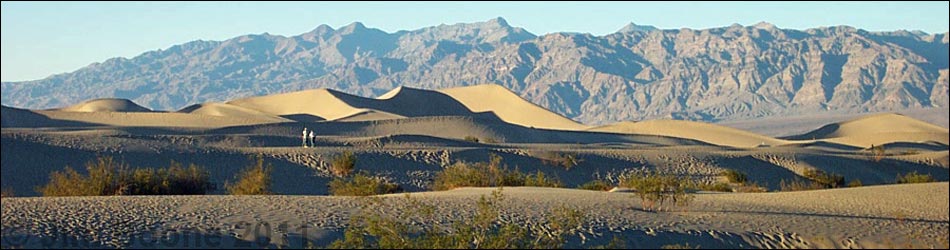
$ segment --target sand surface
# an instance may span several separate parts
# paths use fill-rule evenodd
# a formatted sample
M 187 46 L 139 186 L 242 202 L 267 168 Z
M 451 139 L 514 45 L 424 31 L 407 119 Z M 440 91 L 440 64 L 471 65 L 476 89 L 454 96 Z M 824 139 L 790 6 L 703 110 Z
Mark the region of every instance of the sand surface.
M 543 216 L 556 207 L 563 206 L 583 211 L 586 216 L 583 225 L 571 234 L 568 247 L 603 245 L 615 236 L 623 238 L 628 247 L 648 248 L 687 243 L 704 248 L 811 248 L 946 247 L 950 224 L 948 199 L 950 186 L 945 183 L 899 185 L 782 193 L 698 194 L 688 207 L 656 212 L 643 210 L 633 194 L 545 188 L 504 188 L 500 219 L 540 229 Z M 4 247 L 9 247 L 11 240 L 24 241 L 24 247 L 57 246 L 74 243 L 80 246 L 131 247 L 161 246 L 166 247 L 306 247 L 305 239 L 318 247 L 340 236 L 349 216 L 361 211 L 389 216 L 403 214 L 407 206 L 404 194 L 386 195 L 382 202 L 362 210 L 361 205 L 370 204 L 365 198 L 313 196 L 171 196 L 137 197 L 21 198 L 4 199 L 2 206 Z M 415 193 L 411 197 L 437 208 L 434 221 L 419 221 L 432 225 L 454 221 L 472 216 L 478 197 L 491 194 L 492 188 L 465 188 L 450 191 Z

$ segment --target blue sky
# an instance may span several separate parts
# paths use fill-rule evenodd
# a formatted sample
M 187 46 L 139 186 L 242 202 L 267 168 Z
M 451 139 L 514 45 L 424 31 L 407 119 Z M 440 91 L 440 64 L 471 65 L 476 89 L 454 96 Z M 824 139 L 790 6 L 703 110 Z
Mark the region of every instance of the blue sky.
M 825 26 L 846 25 L 873 31 L 906 29 L 937 33 L 948 32 L 950 3 L 946 2 L 697 2 L 383 2 L 164 2 L 159 3 L 61 2 L 3 2 L 0 6 L 0 36 L 2 72 L 0 81 L 36 80 L 55 74 L 73 71 L 94 62 L 100 62 L 113 57 L 133 57 L 147 51 L 161 49 L 194 40 L 223 40 L 241 35 L 266 33 L 289 36 L 306 32 L 324 23 L 337 28 L 359 20 L 367 26 L 390 32 L 447 24 L 484 21 L 499 16 L 505 18 L 511 26 L 522 27 L 538 35 L 561 31 L 580 32 L 602 35 L 614 32 L 630 22 L 670 29 L 687 27 L 697 29 L 727 26 L 735 23 L 751 25 L 764 20 L 781 28 L 802 29 Z

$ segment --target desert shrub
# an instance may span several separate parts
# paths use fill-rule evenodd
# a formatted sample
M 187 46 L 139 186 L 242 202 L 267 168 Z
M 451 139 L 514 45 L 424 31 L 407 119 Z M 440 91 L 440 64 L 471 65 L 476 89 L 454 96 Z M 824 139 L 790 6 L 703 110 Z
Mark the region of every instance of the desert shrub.
M 329 183 L 329 190 L 331 195 L 338 196 L 365 196 L 394 193 L 400 190 L 398 185 L 387 181 L 377 177 L 370 176 L 365 173 L 359 173 L 347 178 L 339 178 L 335 179 Z
M 747 175 L 743 173 L 736 170 L 729 169 L 724 171 L 719 175 L 725 176 L 729 182 L 730 183 L 744 183 L 748 180 Z
M 675 206 L 687 206 L 692 196 L 687 193 L 687 189 L 693 185 L 688 179 L 666 174 L 662 174 L 653 172 L 634 172 L 625 175 L 621 182 L 621 186 L 634 189 L 640 198 L 644 209 L 652 209 L 656 210 L 661 209 L 668 200 Z
M 563 187 L 562 183 L 557 178 L 545 176 L 545 174 L 539 170 L 536 173 L 525 176 L 524 182 L 524 186 L 547 187 Z
M 677 244 L 665 245 L 661 246 L 661 249 L 699 249 L 699 247 L 697 246 L 693 246 L 688 243 L 684 243 L 686 244 Z
M 797 180 L 780 180 L 780 191 L 803 191 L 810 190 L 825 189 L 826 187 L 819 183 L 813 181 L 807 180 L 795 179 Z
M 580 189 L 590 190 L 597 191 L 608 191 L 613 188 L 613 185 L 603 180 L 592 180 L 577 187 Z
M 10 187 L 5 187 L 0 190 L 0 197 L 15 197 L 15 193 L 13 189 Z
M 876 146 L 872 144 L 870 148 L 873 160 L 877 162 L 878 161 L 882 160 L 886 155 L 886 151 L 883 145 L 878 145 Z
M 733 192 L 733 190 L 731 186 L 727 183 L 717 182 L 718 183 L 713 183 L 709 184 L 705 183 L 698 183 L 692 187 L 698 190 L 710 191 L 723 192 Z
M 263 156 L 258 155 L 254 161 L 254 163 L 250 165 L 236 176 L 238 180 L 233 184 L 226 184 L 226 188 L 229 194 L 234 195 L 263 195 L 272 194 L 270 190 L 271 186 L 271 177 L 270 177 L 273 167 L 271 164 L 264 165 Z
M 919 174 L 915 171 L 902 176 L 899 174 L 897 175 L 896 182 L 900 184 L 907 183 L 920 183 L 935 182 L 934 178 L 929 174 Z
M 482 187 L 505 186 L 523 186 L 525 181 L 524 174 L 516 170 L 509 170 L 506 165 L 501 165 L 502 157 L 492 154 L 488 163 L 483 162 L 473 163 L 458 162 L 444 169 L 436 175 L 436 177 L 431 188 L 437 191 L 454 189 L 460 187 Z
M 157 169 L 149 168 L 139 168 L 132 170 L 128 165 L 116 161 L 110 157 L 100 157 L 92 161 L 86 163 L 88 176 L 79 173 L 67 166 L 63 172 L 56 171 L 51 174 L 49 183 L 37 189 L 43 196 L 90 196 L 113 195 L 198 195 L 203 194 L 216 188 L 210 179 L 210 173 L 196 165 L 192 164 L 187 168 L 173 161 L 169 167 Z
M 475 143 L 479 143 L 479 138 L 474 136 L 466 136 L 465 135 L 464 140 L 467 141 Z
M 549 151 L 544 153 L 539 157 L 544 165 L 557 166 L 563 167 L 564 169 L 569 170 L 584 160 L 578 158 L 576 154 L 570 153 L 563 153 L 551 152 Z
M 767 188 L 762 186 L 755 182 L 747 182 L 734 188 L 733 191 L 739 193 L 755 193 L 768 192 Z
M 498 143 L 499 141 L 492 137 L 486 137 L 483 141 L 486 143 L 495 144 L 493 143 Z
M 388 249 L 392 248 L 407 249 L 517 249 L 542 248 L 547 249 L 563 247 L 566 237 L 581 227 L 585 217 L 580 211 L 562 207 L 554 209 L 544 223 L 545 231 L 536 231 L 524 225 L 500 220 L 500 203 L 504 198 L 500 191 L 494 191 L 491 197 L 482 196 L 477 202 L 475 216 L 452 223 L 448 228 L 437 226 L 418 226 L 432 223 L 412 223 L 409 218 L 421 218 L 425 220 L 434 220 L 433 212 L 436 207 L 413 200 L 410 196 L 406 197 L 408 206 L 404 213 L 396 216 L 385 216 L 377 214 L 367 214 L 365 208 L 362 213 L 352 216 L 348 227 L 344 230 L 343 237 L 331 243 L 328 248 L 341 249 Z
M 830 174 L 820 170 L 814 169 L 809 169 L 803 172 L 803 176 L 821 185 L 825 188 L 832 188 L 843 187 L 845 184 L 845 180 L 843 176 L 835 174 Z
M 859 187 L 863 186 L 863 184 L 859 179 L 855 179 L 851 181 L 847 184 L 847 187 Z
M 331 163 L 330 170 L 333 175 L 337 177 L 345 177 L 354 171 L 356 162 L 356 156 L 352 152 L 348 151 L 344 151 L 343 153 L 332 158 Z

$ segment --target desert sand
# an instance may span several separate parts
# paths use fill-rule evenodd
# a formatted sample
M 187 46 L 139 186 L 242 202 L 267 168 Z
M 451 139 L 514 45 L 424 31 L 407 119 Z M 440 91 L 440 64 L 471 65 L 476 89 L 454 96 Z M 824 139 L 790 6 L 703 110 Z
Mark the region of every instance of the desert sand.
M 658 212 L 644 211 L 632 194 L 579 190 L 525 187 L 504 187 L 501 220 L 515 222 L 540 231 L 541 217 L 555 207 L 566 206 L 583 212 L 586 220 L 569 237 L 567 247 L 604 245 L 615 236 L 622 238 L 628 248 L 658 248 L 665 245 L 688 243 L 703 248 L 917 248 L 946 247 L 950 224 L 948 198 L 950 185 L 944 182 L 781 193 L 697 194 L 689 207 Z M 403 194 L 384 195 L 382 205 L 360 208 L 370 202 L 365 198 L 312 196 L 193 196 L 115 197 L 6 198 L 2 203 L 5 244 L 14 238 L 23 247 L 71 246 L 90 247 L 175 247 L 198 248 L 216 247 L 259 248 L 323 246 L 340 236 L 349 216 L 363 211 L 393 217 L 405 212 L 407 204 Z M 449 191 L 410 194 L 417 200 L 437 207 L 435 221 L 419 221 L 430 224 L 444 223 L 471 216 L 475 208 L 474 200 L 495 190 L 491 188 L 463 188 Z
M 533 104 L 497 85 L 483 85 L 441 90 L 428 90 L 400 87 L 373 99 L 326 89 L 320 89 L 191 105 L 174 112 L 149 110 L 125 99 L 99 99 L 56 110 L 26 110 L 2 106 L 0 177 L 3 188 L 11 188 L 17 196 L 38 196 L 35 187 L 45 184 L 51 172 L 70 166 L 77 168 L 99 156 L 111 156 L 137 167 L 164 167 L 172 161 L 202 165 L 220 187 L 248 164 L 248 157 L 261 154 L 274 167 L 272 191 L 278 194 L 303 196 L 234 197 L 226 196 L 156 197 L 3 198 L 3 242 L 23 236 L 36 240 L 26 246 L 41 246 L 43 237 L 60 234 L 97 246 L 142 246 L 128 240 L 133 235 L 193 232 L 205 235 L 220 235 L 233 242 L 256 239 L 233 225 L 241 221 L 276 224 L 287 220 L 314 229 L 306 238 L 322 243 L 337 237 L 347 218 L 362 201 L 355 198 L 328 197 L 329 159 L 346 151 L 357 154 L 356 168 L 398 183 L 407 192 L 426 191 L 437 172 L 456 161 L 487 161 L 492 154 L 501 156 L 505 165 L 526 172 L 542 171 L 561 180 L 568 189 L 598 178 L 613 181 L 631 171 L 652 170 L 679 175 L 704 183 L 722 182 L 719 172 L 729 169 L 741 171 L 753 182 L 776 191 L 781 181 L 800 180 L 805 170 L 816 169 L 844 176 L 847 181 L 858 180 L 869 187 L 799 192 L 697 194 L 688 212 L 644 212 L 632 194 L 537 188 L 506 188 L 508 219 L 528 221 L 555 205 L 565 203 L 590 213 L 589 225 L 571 241 L 576 245 L 583 239 L 604 243 L 619 234 L 635 247 L 656 247 L 685 240 L 705 248 L 716 247 L 873 247 L 902 246 L 907 239 L 917 239 L 914 246 L 943 246 L 948 232 L 947 182 L 950 178 L 948 129 L 898 114 L 879 114 L 829 122 L 823 127 L 787 129 L 804 133 L 778 138 L 730 127 L 699 122 L 663 120 L 627 122 L 595 127 L 583 125 Z M 479 195 L 490 193 L 489 189 L 469 188 L 449 191 L 413 193 L 444 208 L 443 221 L 464 216 Z M 895 176 L 912 172 L 929 174 L 943 184 L 893 185 Z M 272 246 L 299 247 L 300 232 L 273 230 Z M 551 153 L 575 154 L 580 162 L 571 169 L 544 164 Z M 318 134 L 316 147 L 302 148 L 300 133 L 305 128 Z M 874 156 L 870 145 L 884 145 L 885 155 Z

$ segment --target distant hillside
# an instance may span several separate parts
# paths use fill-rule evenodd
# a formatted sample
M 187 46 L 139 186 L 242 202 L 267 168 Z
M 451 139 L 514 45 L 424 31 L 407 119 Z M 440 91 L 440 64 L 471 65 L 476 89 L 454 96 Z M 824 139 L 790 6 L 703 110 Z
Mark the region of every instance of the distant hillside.
M 662 118 L 714 121 L 833 111 L 855 112 L 891 111 L 911 108 L 948 107 L 948 34 L 927 34 L 919 31 L 871 32 L 847 26 L 823 27 L 804 30 L 782 29 L 766 23 L 696 30 L 690 29 L 662 30 L 633 23 L 607 36 L 569 33 L 555 33 L 537 36 L 500 18 L 484 22 L 434 26 L 417 30 L 388 33 L 355 23 L 336 29 L 322 25 L 307 33 L 288 37 L 265 34 L 242 36 L 223 41 L 195 41 L 145 53 L 130 59 L 114 58 L 73 71 L 30 82 L 2 83 L 2 104 L 10 107 L 37 109 L 60 107 L 90 99 L 109 97 L 128 99 L 154 110 L 177 110 L 197 103 L 226 101 L 246 97 L 324 88 L 375 98 L 401 85 L 422 89 L 439 89 L 493 83 L 508 88 L 522 98 L 564 116 L 589 125 Z

